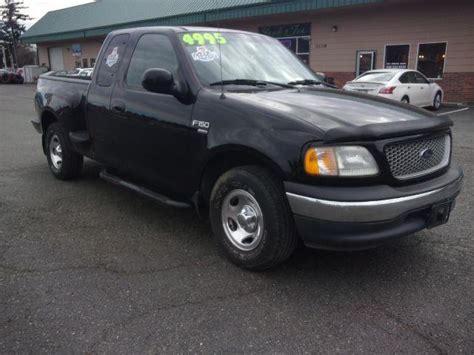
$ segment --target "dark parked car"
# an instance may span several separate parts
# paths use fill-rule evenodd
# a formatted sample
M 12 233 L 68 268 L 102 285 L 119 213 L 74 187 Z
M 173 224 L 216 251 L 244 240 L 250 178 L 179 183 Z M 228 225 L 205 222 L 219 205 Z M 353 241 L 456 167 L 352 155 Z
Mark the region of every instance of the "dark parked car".
M 364 249 L 447 222 L 456 197 L 460 193 L 463 175 L 462 170 L 451 163 L 452 121 L 417 108 L 387 100 L 356 93 L 347 93 L 327 87 L 312 71 L 276 40 L 262 35 L 237 31 L 187 27 L 167 28 L 155 27 L 112 32 L 106 39 L 91 80 L 56 77 L 48 73 L 39 78 L 35 101 L 37 116 L 32 122 L 42 137 L 42 143 L 52 174 L 59 179 L 66 180 L 80 176 L 84 155 L 104 165 L 102 178 L 172 206 L 184 208 L 194 206 L 201 215 L 209 215 L 215 240 L 232 262 L 245 268 L 259 270 L 274 266 L 289 258 L 300 239 L 309 247 L 342 250 Z
M 22 84 L 24 83 L 24 79 L 20 72 L 12 72 L 4 69 L 0 69 L 0 84 Z

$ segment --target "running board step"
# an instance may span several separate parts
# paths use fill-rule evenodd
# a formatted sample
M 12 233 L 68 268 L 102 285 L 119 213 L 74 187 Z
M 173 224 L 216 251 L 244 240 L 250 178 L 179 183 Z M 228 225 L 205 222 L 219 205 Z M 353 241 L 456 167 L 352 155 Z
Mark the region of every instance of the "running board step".
M 73 147 L 78 151 L 82 153 L 86 153 L 90 151 L 91 143 L 90 136 L 88 132 L 86 131 L 78 131 L 76 132 L 70 132 L 69 134 L 69 138 Z
M 111 183 L 115 185 L 121 186 L 136 192 L 166 205 L 178 208 L 190 208 L 193 206 L 187 203 L 176 201 L 171 199 L 166 196 L 160 194 L 122 179 L 119 177 L 111 174 L 104 170 L 100 173 L 100 177 L 106 181 Z

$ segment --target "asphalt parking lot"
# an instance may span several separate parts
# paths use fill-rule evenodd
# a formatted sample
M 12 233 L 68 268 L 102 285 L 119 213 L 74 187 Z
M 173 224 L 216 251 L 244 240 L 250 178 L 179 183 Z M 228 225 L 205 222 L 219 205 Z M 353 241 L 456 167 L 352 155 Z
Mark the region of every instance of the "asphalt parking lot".
M 218 254 L 211 238 L 209 226 L 198 219 L 194 213 L 166 207 L 100 180 L 98 176 L 101 167 L 88 161 L 82 178 L 72 182 L 60 182 L 51 176 L 40 148 L 40 138 L 29 122 L 33 114 L 33 86 L 20 86 L 0 86 L 0 353 L 128 353 L 240 352 L 291 353 L 295 352 L 350 353 L 472 353 L 474 346 L 474 180 L 474 109 L 453 114 L 455 138 L 455 160 L 463 166 L 466 176 L 464 191 L 449 224 L 434 230 L 426 231 L 374 250 L 351 253 L 328 252 L 300 249 L 286 265 L 266 273 L 251 273 L 238 269 Z

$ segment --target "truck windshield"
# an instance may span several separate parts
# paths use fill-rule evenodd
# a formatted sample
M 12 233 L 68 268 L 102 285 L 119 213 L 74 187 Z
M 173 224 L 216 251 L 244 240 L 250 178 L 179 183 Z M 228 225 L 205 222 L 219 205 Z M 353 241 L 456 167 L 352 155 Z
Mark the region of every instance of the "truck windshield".
M 178 34 L 190 58 L 198 77 L 205 86 L 218 83 L 243 85 L 252 81 L 256 81 L 285 84 L 303 81 L 319 84 L 320 80 L 315 74 L 284 46 L 276 40 L 262 35 L 232 32 L 188 32 Z M 221 75 L 221 62 L 222 64 L 222 78 Z

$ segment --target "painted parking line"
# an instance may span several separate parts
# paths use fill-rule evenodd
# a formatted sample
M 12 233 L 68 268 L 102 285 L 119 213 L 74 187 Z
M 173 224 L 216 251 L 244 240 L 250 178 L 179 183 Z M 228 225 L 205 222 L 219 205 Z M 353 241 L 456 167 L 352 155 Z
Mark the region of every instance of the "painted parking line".
M 461 112 L 466 111 L 470 109 L 469 107 L 465 107 L 465 108 L 455 110 L 438 114 L 438 116 L 442 116 L 451 114 Z

